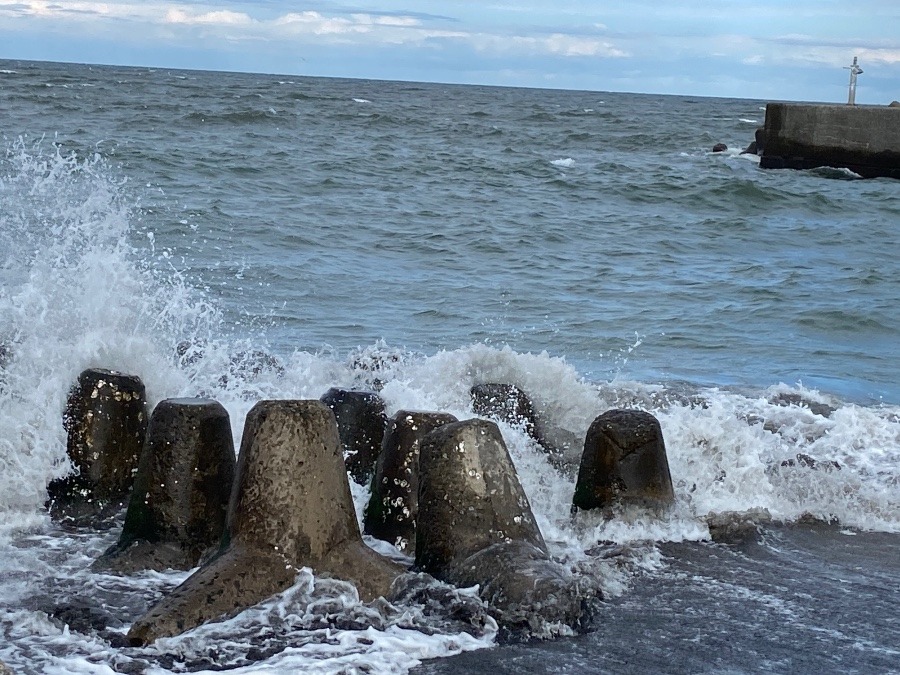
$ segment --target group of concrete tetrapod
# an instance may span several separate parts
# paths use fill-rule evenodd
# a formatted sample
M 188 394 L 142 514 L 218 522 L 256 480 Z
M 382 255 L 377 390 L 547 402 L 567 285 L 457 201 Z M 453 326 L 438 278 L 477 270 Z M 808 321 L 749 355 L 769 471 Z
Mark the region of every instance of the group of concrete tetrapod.
M 136 646 L 183 632 L 208 621 L 235 614 L 292 586 L 299 568 L 354 583 L 363 601 L 391 596 L 393 582 L 409 570 L 363 543 L 348 480 L 371 486 L 371 497 L 363 518 L 365 533 L 388 542 L 415 559 L 413 569 L 459 587 L 479 586 L 479 595 L 502 626 L 524 621 L 529 607 L 539 607 L 543 619 L 575 627 L 584 622 L 585 599 L 570 571 L 551 558 L 498 426 L 491 418 L 521 426 L 542 445 L 530 399 L 515 385 L 486 383 L 471 389 L 475 418 L 462 421 L 447 413 L 402 410 L 387 419 L 382 398 L 373 392 L 331 389 L 318 400 L 261 400 L 248 412 L 236 462 L 228 411 L 218 402 L 204 398 L 162 399 L 149 416 L 143 382 L 137 377 L 99 368 L 83 371 L 70 395 L 64 419 L 73 474 L 49 483 L 47 505 L 53 518 L 85 526 L 127 507 L 120 540 L 94 562 L 93 569 L 125 575 L 146 569 L 199 569 L 131 625 L 126 642 Z M 668 503 L 675 498 L 659 423 L 649 412 L 616 409 L 598 416 L 587 431 L 573 498 L 573 509 L 606 508 L 619 502 Z

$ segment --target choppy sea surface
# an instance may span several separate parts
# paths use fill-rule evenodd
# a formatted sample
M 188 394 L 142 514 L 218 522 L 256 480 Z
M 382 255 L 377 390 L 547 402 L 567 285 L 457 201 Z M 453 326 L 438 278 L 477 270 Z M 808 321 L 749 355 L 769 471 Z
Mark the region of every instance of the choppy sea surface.
M 193 671 L 357 673 L 532 672 L 900 672 L 900 181 L 859 179 L 845 170 L 762 171 L 754 156 L 738 154 L 764 120 L 765 101 L 516 89 L 0 61 L 0 660 L 19 673 L 163 673 Z M 66 529 L 52 523 L 43 508 L 47 482 L 69 472 L 61 416 L 71 383 L 88 366 L 139 374 L 151 400 L 209 393 L 228 408 L 238 446 L 245 414 L 258 399 L 317 398 L 331 386 L 369 387 L 376 367 L 388 411 L 425 408 L 471 418 L 470 386 L 487 381 L 515 383 L 531 395 L 539 415 L 560 438 L 581 440 L 592 419 L 611 407 L 638 407 L 660 419 L 678 501 L 666 514 L 627 511 L 610 521 L 590 513 L 570 514 L 573 478 L 555 470 L 521 428 L 499 425 L 553 557 L 600 582 L 606 599 L 589 634 L 499 646 L 494 624 L 476 612 L 472 589 L 445 589 L 429 602 L 361 603 L 351 585 L 301 572 L 290 590 L 237 616 L 143 648 L 117 647 L 115 637 L 186 573 L 145 573 L 129 578 L 90 572 L 89 566 L 118 533 Z M 205 357 L 185 364 L 175 349 L 184 340 L 202 341 Z M 246 357 L 263 351 L 282 366 L 262 369 Z M 359 513 L 367 489 L 355 486 Z

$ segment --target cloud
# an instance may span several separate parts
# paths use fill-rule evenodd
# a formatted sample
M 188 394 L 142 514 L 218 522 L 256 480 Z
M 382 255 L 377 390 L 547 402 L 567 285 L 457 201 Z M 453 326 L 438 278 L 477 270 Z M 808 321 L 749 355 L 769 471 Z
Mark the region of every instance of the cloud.
M 634 0 L 630 3 L 600 3 L 577 0 L 557 4 L 529 0 L 459 1 L 345 0 L 131 0 L 0 0 L 0 43 L 6 47 L 4 56 L 82 60 L 91 56 L 101 62 L 291 72 L 300 68 L 309 74 L 529 85 L 552 80 L 560 86 L 696 92 L 707 86 L 711 95 L 738 85 L 726 81 L 729 73 L 757 79 L 759 91 L 776 92 L 776 86 L 786 88 L 782 96 L 794 95 L 791 77 L 827 82 L 844 80 L 843 68 L 857 55 L 864 69 L 896 89 L 896 68 L 900 61 L 900 35 L 892 28 L 900 18 L 899 0 L 856 0 L 852 6 L 818 0 L 757 0 L 753 3 L 737 0 Z M 614 59 L 621 67 L 614 69 L 598 65 Z M 635 71 L 632 79 L 622 80 L 622 70 Z
M 619 58 L 628 56 L 627 52 L 617 48 L 607 41 L 555 33 L 545 37 L 515 36 L 511 39 L 505 37 L 499 38 L 488 36 L 483 44 L 498 51 L 515 50 L 538 54 L 559 55 L 569 57 L 608 57 Z
M 539 27 L 528 31 L 488 31 L 481 27 L 463 29 L 461 20 L 418 12 L 351 12 L 310 10 L 273 13 L 270 4 L 267 17 L 247 10 L 226 9 L 208 4 L 115 2 L 104 3 L 78 0 L 66 3 L 66 7 L 39 0 L 0 6 L 0 17 L 6 10 L 61 29 L 73 22 L 91 23 L 91 30 L 96 34 L 101 29 L 97 22 L 113 23 L 119 21 L 144 23 L 148 30 L 163 29 L 188 32 L 160 33 L 156 37 L 183 40 L 188 38 L 191 30 L 200 30 L 203 37 L 227 40 L 252 39 L 269 41 L 302 40 L 317 44 L 333 42 L 363 46 L 451 43 L 455 47 L 466 45 L 482 53 L 617 58 L 628 56 L 628 52 L 607 40 L 586 33 L 582 26 L 575 34 L 559 31 L 546 34 Z M 607 29 L 603 24 L 593 23 L 588 28 L 593 34 Z
M 221 10 L 202 13 L 191 13 L 181 8 L 171 8 L 166 13 L 164 21 L 171 24 L 198 25 L 237 26 L 248 26 L 254 22 L 248 14 L 227 10 Z

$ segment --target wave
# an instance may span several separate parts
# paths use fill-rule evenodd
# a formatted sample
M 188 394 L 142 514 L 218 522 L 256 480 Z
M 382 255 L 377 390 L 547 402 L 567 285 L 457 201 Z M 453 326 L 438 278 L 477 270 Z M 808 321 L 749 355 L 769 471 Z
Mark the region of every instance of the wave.
M 588 379 L 564 358 L 483 344 L 459 345 L 428 354 L 377 343 L 347 354 L 298 350 L 272 355 L 279 368 L 243 368 L 239 356 L 253 350 L 268 352 L 266 340 L 223 321 L 222 314 L 135 217 L 127 186 L 98 155 L 81 158 L 19 141 L 7 149 L 0 173 L 0 274 L 0 339 L 8 354 L 0 370 L 0 536 L 0 593 L 6 602 L 0 616 L 7 637 L 26 661 L 71 672 L 91 672 L 99 655 L 124 669 L 150 664 L 163 670 L 246 667 L 314 670 L 364 667 L 403 673 L 422 660 L 492 645 L 496 637 L 488 621 L 462 626 L 459 616 L 478 617 L 465 591 L 430 587 L 421 592 L 441 597 L 429 605 L 363 605 L 347 583 L 317 579 L 302 569 L 293 588 L 228 621 L 209 625 L 145 649 L 113 649 L 103 637 L 64 628 L 24 598 L 45 595 L 78 600 L 92 595 L 118 606 L 140 607 L 183 579 L 183 573 L 148 574 L 125 580 L 89 572 L 85 563 L 111 543 L 112 533 L 71 534 L 51 526 L 42 508 L 47 481 L 69 471 L 61 418 L 68 389 L 84 367 L 109 367 L 143 377 L 151 404 L 163 398 L 204 395 L 218 399 L 230 413 L 235 439 L 240 439 L 244 416 L 262 398 L 317 398 L 330 387 L 371 388 L 377 375 L 388 415 L 402 409 L 442 410 L 463 418 L 473 417 L 469 388 L 484 381 L 516 384 L 531 396 L 547 437 L 564 455 L 563 467 L 554 467 L 521 427 L 499 425 L 539 525 L 554 556 L 582 574 L 599 579 L 607 596 L 624 592 L 632 575 L 658 564 L 659 553 L 650 542 L 704 540 L 710 538 L 709 520 L 736 513 L 752 520 L 791 523 L 814 519 L 863 530 L 900 532 L 900 406 L 858 406 L 798 385 L 779 384 L 753 391 L 668 383 Z M 611 408 L 637 408 L 651 412 L 661 423 L 676 493 L 676 505 L 662 514 L 627 508 L 610 520 L 592 512 L 569 512 L 584 432 L 596 416 Z M 635 552 L 632 559 L 600 559 L 589 554 L 602 542 L 615 542 Z M 180 360 L 175 346 L 184 339 L 203 344 L 203 358 Z M 357 514 L 368 499 L 367 489 L 353 486 Z
M 250 109 L 237 111 L 219 112 L 193 111 L 183 116 L 183 120 L 190 123 L 249 125 L 276 118 L 280 112 L 270 107 L 263 110 Z

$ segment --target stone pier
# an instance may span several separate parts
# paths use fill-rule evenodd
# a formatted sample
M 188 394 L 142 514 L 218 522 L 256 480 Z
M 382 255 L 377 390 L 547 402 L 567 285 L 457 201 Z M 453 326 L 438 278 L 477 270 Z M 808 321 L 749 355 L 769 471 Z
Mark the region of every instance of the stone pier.
M 900 178 L 900 108 L 888 106 L 865 106 L 787 103 L 769 103 L 766 110 L 765 141 L 759 167 L 771 169 L 776 168 L 809 169 L 820 167 L 846 168 L 866 178 L 881 177 Z

